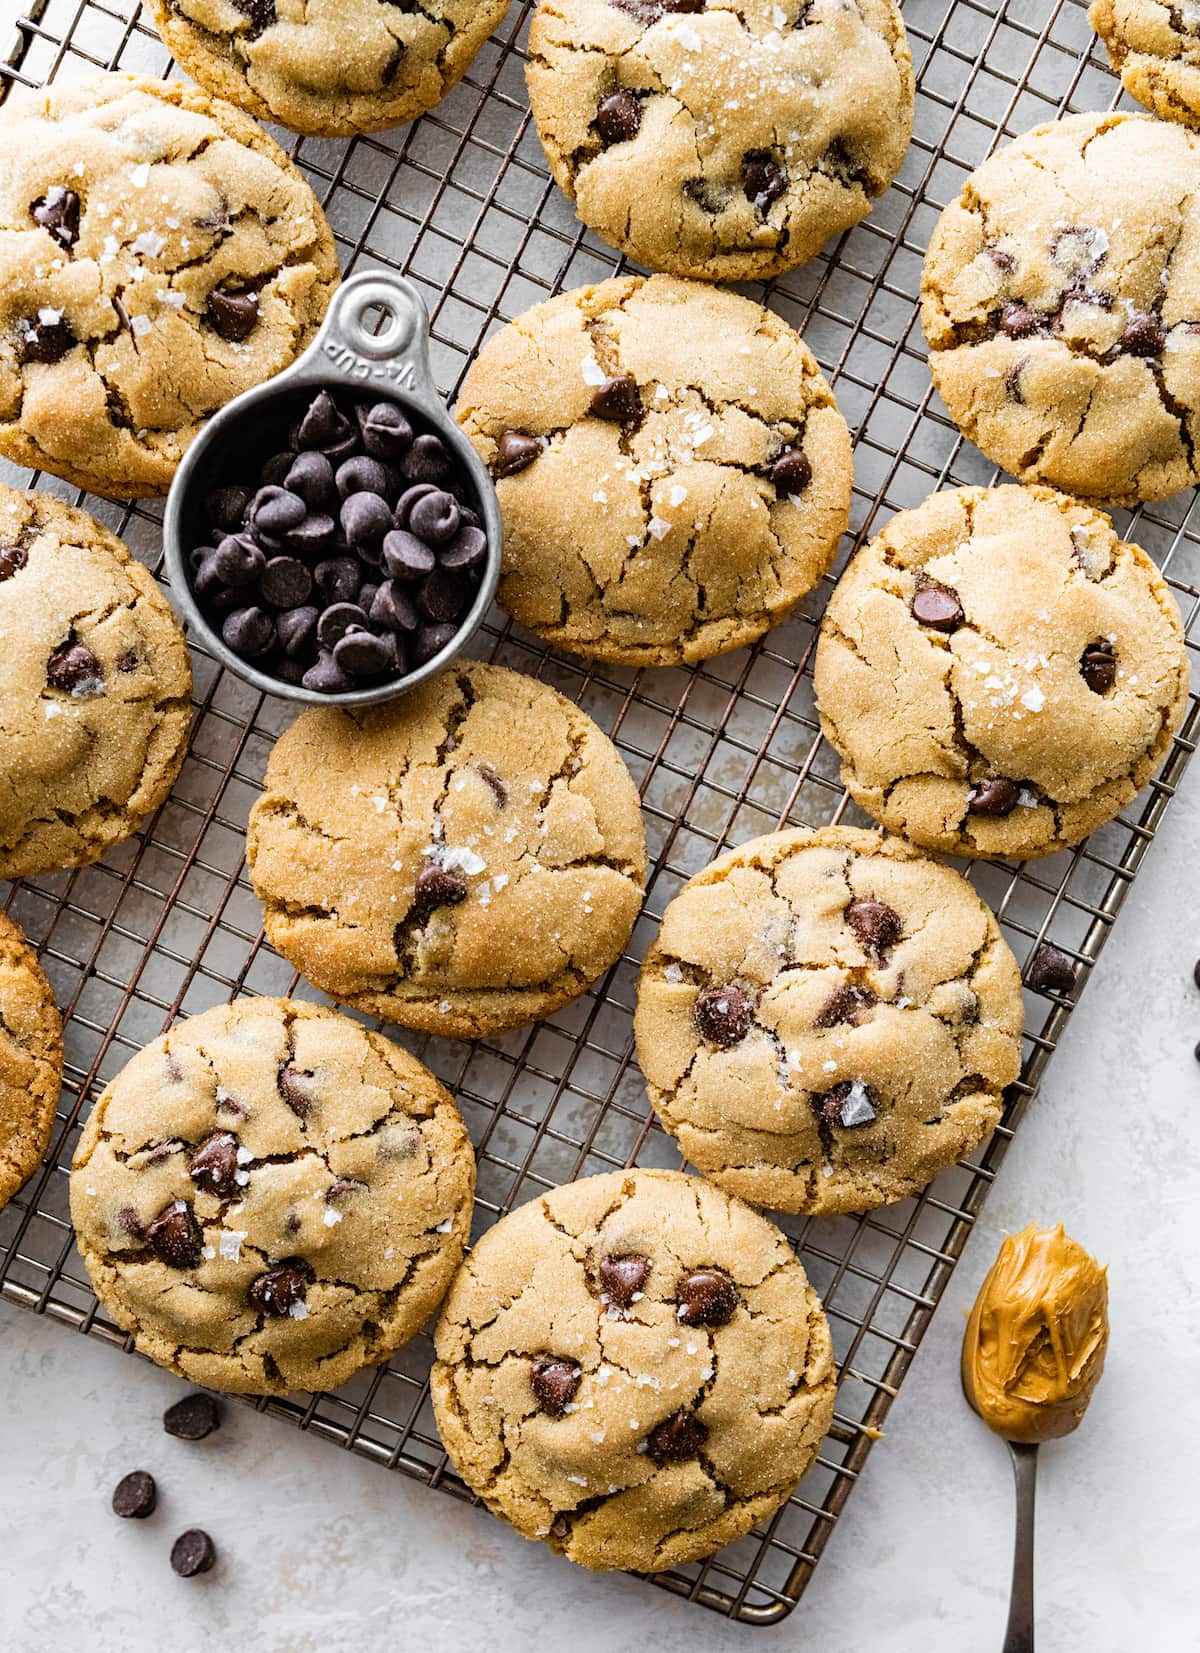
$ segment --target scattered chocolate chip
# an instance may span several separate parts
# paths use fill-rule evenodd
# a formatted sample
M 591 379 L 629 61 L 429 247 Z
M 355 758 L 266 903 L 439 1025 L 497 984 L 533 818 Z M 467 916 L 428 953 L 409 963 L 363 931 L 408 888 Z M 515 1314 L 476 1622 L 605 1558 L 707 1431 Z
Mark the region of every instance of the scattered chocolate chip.
M 237 1177 L 238 1165 L 238 1140 L 231 1132 L 213 1132 L 193 1150 L 188 1163 L 188 1173 L 193 1182 L 219 1199 L 226 1200 L 232 1198 L 238 1189 Z
M 541 1411 L 553 1417 L 562 1416 L 578 1390 L 581 1379 L 581 1367 L 574 1361 L 549 1357 L 535 1359 L 531 1368 L 530 1380 L 532 1389 Z
M 70 694 L 76 698 L 89 698 L 102 694 L 104 689 L 101 663 L 93 651 L 84 644 L 72 640 L 62 645 L 49 656 L 46 667 L 47 682 L 53 687 Z
M 1013 302 L 1006 302 L 1001 311 L 999 325 L 1002 332 L 1012 339 L 1021 339 L 1030 337 L 1043 329 L 1045 318 L 1037 311 L 1028 306 Z
M 913 596 L 910 607 L 913 617 L 921 624 L 931 629 L 946 633 L 954 632 L 966 618 L 960 599 L 953 589 L 930 580 L 920 586 Z
M 248 526 L 259 536 L 280 538 L 288 534 L 303 522 L 309 512 L 304 499 L 278 484 L 269 484 L 256 491 L 247 509 L 246 518 Z
M 1200 960 L 1197 961 L 1193 969 L 1193 980 L 1198 989 L 1200 987 Z
M 1094 643 L 1084 650 L 1080 662 L 1080 671 L 1089 689 L 1098 695 L 1103 695 L 1115 685 L 1117 674 L 1117 662 L 1114 650 L 1106 643 Z
M 23 319 L 17 327 L 23 361 L 45 364 L 54 364 L 64 357 L 77 341 L 69 325 L 60 312 L 49 307 L 42 307 L 34 319 Z
M 369 631 L 369 615 L 354 602 L 340 601 L 331 604 L 322 612 L 317 625 L 317 640 L 323 648 L 331 650 L 349 633 L 356 630 Z
M 628 1309 L 641 1291 L 652 1270 L 653 1266 L 649 1258 L 641 1254 L 631 1253 L 605 1257 L 599 1262 L 598 1273 L 601 1287 L 610 1305 L 622 1310 Z
M 975 783 L 968 792 L 967 807 L 970 813 L 1001 817 L 1009 815 L 1019 802 L 1021 789 L 1015 781 L 1002 777 L 989 777 Z
M 646 1451 L 656 1464 L 682 1461 L 697 1454 L 708 1438 L 708 1428 L 692 1411 L 680 1409 L 655 1427 L 646 1438 Z
M 229 342 L 241 342 L 247 338 L 257 323 L 259 311 L 259 296 L 254 292 L 232 293 L 216 288 L 210 294 L 206 306 L 209 319 L 219 336 Z
M 62 185 L 54 185 L 49 188 L 45 194 L 33 202 L 30 210 L 33 220 L 40 226 L 45 229 L 65 248 L 72 248 L 78 240 L 80 221 L 80 199 L 76 192 Z
M 319 391 L 299 422 L 294 433 L 294 441 L 297 448 L 324 451 L 331 446 L 335 446 L 351 434 L 350 421 L 341 413 L 329 392 Z
M 704 1038 L 722 1048 L 729 1048 L 744 1038 L 752 1023 L 756 1001 L 751 994 L 732 983 L 703 990 L 696 999 L 693 1014 L 696 1025 Z
M 1031 990 L 1038 993 L 1054 992 L 1062 994 L 1068 993 L 1075 987 L 1075 968 L 1068 956 L 1049 943 L 1043 942 L 1037 948 L 1027 968 L 1026 983 Z
M 249 1286 L 248 1294 L 251 1304 L 266 1316 L 278 1318 L 284 1317 L 303 1318 L 294 1314 L 295 1309 L 304 1303 L 308 1284 L 315 1278 L 313 1269 L 304 1259 L 296 1257 L 281 1261 L 256 1277 Z
M 1024 404 L 1024 398 L 1021 386 L 1021 377 L 1023 372 L 1028 365 L 1028 357 L 1021 357 L 1011 363 L 1006 371 L 1004 380 L 1006 397 L 1019 404 Z
M 544 445 L 539 439 L 522 431 L 511 429 L 504 432 L 499 438 L 494 466 L 496 476 L 502 478 L 511 476 L 529 467 L 541 454 Z
M 277 1082 L 280 1095 L 290 1108 L 302 1119 L 307 1118 L 314 1106 L 313 1086 L 313 1075 L 306 1072 L 289 1063 L 283 1065 L 279 1070 Z
M 744 193 L 760 212 L 765 211 L 768 206 L 785 193 L 788 183 L 787 173 L 767 151 L 757 150 L 746 153 L 742 160 L 741 173 Z
M 854 1022 L 859 1014 L 871 1008 L 879 1002 L 876 995 L 868 989 L 847 983 L 837 988 L 814 1019 L 814 1026 L 819 1029 L 827 1029 L 841 1024 Z
M 641 107 L 638 98 L 630 91 L 623 89 L 610 93 L 601 99 L 596 110 L 595 125 L 605 146 L 631 140 L 638 135 L 641 123 Z
M 136 1470 L 125 1475 L 117 1484 L 112 1493 L 111 1506 L 114 1513 L 124 1519 L 145 1519 L 154 1512 L 157 1502 L 157 1490 L 154 1478 L 148 1471 Z
M 738 1292 L 733 1280 L 723 1271 L 715 1269 L 698 1269 L 680 1280 L 676 1290 L 676 1318 L 682 1324 L 689 1326 L 718 1326 L 726 1324 L 732 1317 L 738 1302 Z
M 161 1261 L 171 1267 L 179 1269 L 193 1268 L 200 1262 L 204 1243 L 203 1232 L 191 1206 L 180 1198 L 168 1205 L 146 1228 L 145 1237 L 151 1248 Z
M 1151 312 L 1138 312 L 1131 317 L 1120 336 L 1117 348 L 1124 354 L 1145 358 L 1160 355 L 1165 348 L 1166 334 L 1160 319 Z
M 165 1410 L 163 1416 L 163 1427 L 167 1434 L 180 1439 L 198 1441 L 205 1438 L 219 1428 L 221 1419 L 218 1404 L 210 1393 L 194 1392 L 174 1403 Z
M 0 546 L 0 582 L 8 580 L 28 564 L 28 553 L 24 548 L 17 545 L 10 544 Z
M 895 944 L 902 934 L 902 922 L 899 915 L 887 904 L 874 898 L 860 898 L 850 903 L 845 912 L 846 921 L 865 951 L 878 963 Z
M 810 460 L 802 449 L 786 448 L 773 461 L 770 472 L 770 479 L 780 497 L 792 497 L 802 494 L 812 480 L 812 468 Z
M 211 1537 L 201 1529 L 188 1529 L 175 1540 L 170 1553 L 170 1563 L 176 1574 L 182 1577 L 191 1577 L 210 1571 L 216 1560 L 216 1551 Z M 245 0 L 239 0 L 239 9 L 245 9 Z
M 607 379 L 594 390 L 588 409 L 593 416 L 623 425 L 635 423 L 641 416 L 642 408 L 640 395 L 636 381 L 631 374 L 621 374 Z
M 283 479 L 283 486 L 291 493 L 301 498 L 312 511 L 327 511 L 336 503 L 337 495 L 332 464 L 326 455 L 316 450 L 306 450 L 295 455 Z
M 823 1119 L 827 1124 L 840 1126 L 844 1128 L 856 1128 L 872 1123 L 877 1116 L 876 1098 L 870 1088 L 858 1080 L 842 1082 L 814 1100 Z
M 434 862 L 422 869 L 415 882 L 413 901 L 409 912 L 420 921 L 441 906 L 461 904 L 467 898 L 468 886 L 462 873 L 455 869 L 442 867 Z

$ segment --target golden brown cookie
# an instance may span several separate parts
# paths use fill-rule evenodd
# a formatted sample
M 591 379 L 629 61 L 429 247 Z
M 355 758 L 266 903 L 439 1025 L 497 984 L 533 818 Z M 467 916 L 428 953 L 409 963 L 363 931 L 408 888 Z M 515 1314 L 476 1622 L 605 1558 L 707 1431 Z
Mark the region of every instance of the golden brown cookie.
M 849 434 L 828 385 L 804 342 L 774 313 L 734 294 L 665 276 L 617 279 L 557 296 L 492 336 L 465 380 L 456 415 L 495 477 L 505 534 L 499 601 L 522 623 L 555 645 L 599 659 L 634 665 L 689 664 L 752 642 L 783 617 L 826 571 L 848 519 L 852 478 Z
M 357 712 L 322 708 L 306 711 L 276 745 L 248 828 L 248 863 L 271 945 L 324 992 L 344 1003 L 407 1026 L 457 1038 L 493 1033 L 549 1014 L 579 994 L 621 956 L 640 907 L 646 869 L 645 840 L 636 790 L 614 746 L 582 711 L 544 683 L 498 667 L 463 660 L 398 702 Z
M 1087 18 L 1106 48 L 1112 68 L 1120 77 L 1125 91 L 1163 119 L 1177 121 L 1194 128 L 1200 127 L 1200 4 L 1193 0 L 1092 0 Z
M 49 984 L 36 957 L 18 927 L 6 916 L 0 913 L 0 1210 L 36 1170 L 49 1145 L 62 1078 L 63 1060 L 61 1020 Z
M 444 1444 L 460 1474 L 497 1515 L 585 1567 L 652 1571 L 704 1557 L 773 1514 L 811 1463 L 832 1418 L 835 1378 L 829 1330 L 822 1307 L 783 1233 L 741 1203 L 697 1179 L 666 1171 L 627 1171 L 591 1177 L 531 1201 L 490 1229 L 475 1246 L 451 1288 L 437 1330 L 431 1397 Z
M 72 1221 L 97 1297 L 144 1354 L 195 1382 L 234 1392 L 271 1393 L 335 1388 L 364 1366 L 381 1362 L 420 1328 L 445 1291 L 469 1232 L 474 1176 L 472 1147 L 452 1098 L 425 1067 L 390 1041 L 331 1010 L 298 1001 L 258 998 L 216 1007 L 178 1025 L 137 1054 L 108 1086 L 90 1114 L 75 1155 L 70 1187 Z

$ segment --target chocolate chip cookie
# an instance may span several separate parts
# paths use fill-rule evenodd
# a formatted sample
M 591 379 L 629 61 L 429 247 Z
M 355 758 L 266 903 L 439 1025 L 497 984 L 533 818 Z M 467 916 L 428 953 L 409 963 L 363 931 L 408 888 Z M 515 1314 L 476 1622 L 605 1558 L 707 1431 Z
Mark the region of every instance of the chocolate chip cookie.
M 582 221 L 627 255 L 657 270 L 715 281 L 762 279 L 807 262 L 828 239 L 858 223 L 894 178 L 910 141 L 914 100 L 911 60 L 898 7 L 890 0 L 751 0 L 707 6 L 703 0 L 541 0 L 530 27 L 527 75 L 532 111 L 555 180 L 575 204 Z
M 651 1571 L 695 1560 L 738 1538 L 774 1512 L 808 1468 L 832 1419 L 835 1374 L 826 1316 L 784 1234 L 744 1205 L 697 1179 L 665 1171 L 626 1171 L 588 1178 L 531 1201 L 498 1223 L 476 1244 L 450 1290 L 437 1330 L 431 1397 L 444 1445 L 460 1474 L 497 1515 L 583 1566 Z
M 546 1015 L 575 997 L 621 956 L 640 907 L 647 866 L 637 792 L 615 748 L 583 712 L 547 685 L 500 667 L 462 661 L 398 702 L 361 711 L 319 708 L 306 711 L 275 746 L 248 828 L 248 863 L 271 945 L 320 989 L 341 1002 L 416 1029 L 462 1038 L 498 1032 Z
M 433 107 L 458 81 L 507 9 L 506 0 L 425 0 L 420 6 L 395 0 L 149 0 L 155 26 L 180 65 L 206 87 L 258 117 L 310 135 L 345 136 L 397 126 Z
M 634 666 L 694 662 L 753 642 L 813 587 L 827 568 L 848 519 L 852 474 L 849 433 L 817 363 L 798 335 L 772 312 L 737 295 L 664 276 L 617 279 L 557 296 L 494 334 L 465 380 L 456 415 L 494 475 L 506 533 L 499 599 L 524 625 L 561 648 Z
M 700 1171 L 731 1193 L 779 1210 L 821 1213 L 869 1210 L 910 1196 L 986 1138 L 1001 1117 L 1003 1088 L 1018 1077 L 1022 1007 L 1019 970 L 992 914 L 960 875 L 895 838 L 839 827 L 762 836 L 720 856 L 672 900 L 643 965 L 635 1022 L 638 1055 L 658 1117 Z
M 842 779 L 860 805 L 887 827 L 928 848 L 958 855 L 1040 856 L 1074 844 L 1128 805 L 1163 761 L 1187 705 L 1189 667 L 1180 612 L 1163 578 L 1142 549 L 1118 539 L 1108 517 L 1044 487 L 947 490 L 900 514 L 854 558 L 832 596 L 821 629 L 814 679 L 823 730 L 843 760 Z
M 1125 505 L 1166 496 L 1200 481 L 1194 450 L 1200 423 L 1200 137 L 1147 116 L 1093 113 L 1074 116 L 1032 130 L 982 163 L 938 221 L 926 256 L 922 286 L 922 315 L 933 379 L 957 425 L 988 457 L 1021 480 L 1047 482 L 1079 497 Z
M 1182 122 L 1194 128 L 1200 127 L 1200 5 L 1194 0 L 1165 3 L 1161 0 L 1092 0 L 1088 13 L 1090 23 L 1106 47 L 1111 64 L 1129 95 L 1166 120 Z
M 49 1144 L 62 1080 L 63 1060 L 61 1022 L 49 984 L 36 957 L 18 927 L 6 916 L 0 913 L 0 1210 L 4 1207 L 39 1165 Z
M 298 1001 L 258 998 L 216 1007 L 178 1025 L 138 1053 L 103 1092 L 83 1130 L 70 1179 L 71 1216 L 96 1295 L 143 1354 L 198 1383 L 233 1392 L 272 1393 L 336 1388 L 364 1366 L 379 1363 L 417 1331 L 441 1298 L 468 1236 L 474 1180 L 472 1147 L 452 1098 L 427 1069 L 391 1042 L 333 1011 Z
M 80 487 L 119 498 L 165 493 L 182 454 L 209 413 L 288 366 L 314 335 L 338 276 L 332 233 L 308 185 L 284 152 L 242 112 L 186 84 L 113 74 L 11 95 L 0 114 L 0 454 L 22 465 L 49 470 Z
M 136 830 L 141 820 L 164 801 L 181 766 L 189 733 L 191 676 L 186 639 L 153 578 L 121 542 L 87 514 L 40 492 L 18 492 L 0 485 L 0 701 L 0 878 L 17 878 L 93 861 Z

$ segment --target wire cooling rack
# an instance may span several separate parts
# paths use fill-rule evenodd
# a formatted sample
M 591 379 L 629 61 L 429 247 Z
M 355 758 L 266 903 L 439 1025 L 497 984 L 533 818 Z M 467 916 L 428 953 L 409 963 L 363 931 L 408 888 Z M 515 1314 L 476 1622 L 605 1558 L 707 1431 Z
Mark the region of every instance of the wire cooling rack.
M 596 668 L 550 652 L 494 613 L 479 651 L 548 680 L 579 702 L 616 740 L 641 788 L 653 862 L 646 905 L 627 955 L 593 990 L 545 1023 L 479 1044 L 410 1041 L 457 1095 L 479 1151 L 476 1234 L 514 1205 L 572 1177 L 630 1165 L 678 1165 L 674 1146 L 653 1121 L 630 1046 L 637 962 L 670 896 L 720 849 L 782 824 L 856 820 L 814 716 L 809 663 L 828 583 L 757 647 L 687 671 Z M 14 887 L 8 908 L 38 946 L 67 1018 L 67 1078 L 52 1152 L 44 1169 L 0 1216 L 0 1295 L 115 1343 L 125 1342 L 91 1295 L 66 1216 L 66 1178 L 80 1115 L 131 1054 L 174 1020 L 241 993 L 309 992 L 265 944 L 242 862 L 244 822 L 286 713 L 196 655 L 196 716 L 190 755 L 172 796 L 142 833 L 94 867 Z M 991 468 L 960 440 L 931 393 L 914 303 L 923 251 L 937 212 L 994 144 L 1066 109 L 1109 108 L 1118 90 L 1095 49 L 1080 0 L 908 0 L 904 15 L 919 75 L 915 139 L 898 182 L 866 222 L 766 294 L 816 351 L 856 437 L 853 532 L 844 548 L 941 485 L 993 480 Z M 465 82 L 416 126 L 350 143 L 283 137 L 312 181 L 336 230 L 343 269 L 400 269 L 423 286 L 433 321 L 435 372 L 452 396 L 475 350 L 494 327 L 556 291 L 614 274 L 620 261 L 581 229 L 548 177 L 528 115 L 522 70 L 525 6 L 481 52 Z M 771 1524 L 703 1564 L 657 1576 L 654 1582 L 728 1616 L 759 1625 L 781 1620 L 797 1602 L 862 1470 L 1015 1128 L 1055 1048 L 1071 1008 L 1065 999 L 1028 993 L 1024 1072 L 991 1144 L 914 1199 L 867 1216 L 786 1222 L 830 1316 L 841 1375 L 835 1422 L 815 1467 Z M 977 864 L 969 872 L 1023 962 L 1047 938 L 1077 961 L 1079 989 L 1105 941 L 1193 749 L 1200 711 L 1194 699 L 1166 767 L 1130 812 L 1074 852 L 1024 866 Z M 426 1382 L 432 1346 L 424 1335 L 337 1394 L 256 1404 L 330 1441 L 465 1498 L 435 1435 Z M 166 75 L 171 61 L 131 0 L 45 0 L 0 38 L 0 77 L 29 86 L 117 67 Z M 1190 494 L 1119 521 L 1165 568 L 1197 648 L 1200 523 Z M 160 510 L 82 501 L 158 569 Z M 50 477 L 37 484 L 78 499 Z

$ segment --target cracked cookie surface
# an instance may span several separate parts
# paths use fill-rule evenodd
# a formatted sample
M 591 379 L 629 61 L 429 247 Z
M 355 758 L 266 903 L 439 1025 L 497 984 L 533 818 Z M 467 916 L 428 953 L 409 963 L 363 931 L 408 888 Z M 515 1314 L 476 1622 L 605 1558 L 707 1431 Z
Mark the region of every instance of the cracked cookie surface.
M 1200 4 L 1195 0 L 1174 0 L 1173 4 L 1155 0 L 1092 0 L 1088 13 L 1089 21 L 1105 46 L 1111 64 L 1129 95 L 1164 119 L 1200 128 Z
M 34 93 L 14 93 L 0 112 L 0 452 L 20 465 L 49 470 L 82 488 L 120 498 L 166 493 L 179 459 L 207 417 L 230 400 L 288 366 L 315 334 L 338 276 L 332 233 L 306 181 L 278 145 L 241 111 L 185 84 L 111 74 Z
M 184 758 L 190 724 L 191 673 L 186 641 L 172 610 L 148 571 L 115 536 L 82 511 L 40 492 L 19 492 L 0 486 L 0 744 L 0 878 L 16 878 L 89 863 L 126 838 L 167 796 Z
M 827 1318 L 785 1236 L 757 1213 L 696 1178 L 665 1171 L 624 1171 L 583 1179 L 526 1204 L 494 1226 L 477 1242 L 451 1287 L 437 1329 L 431 1396 L 441 1437 L 459 1473 L 497 1515 L 583 1566 L 651 1571 L 695 1560 L 742 1536 L 782 1504 L 812 1461 L 832 1419 L 835 1375 Z
M 49 982 L 20 929 L 6 915 L 0 914 L 0 1210 L 4 1207 L 40 1164 L 49 1145 L 62 1078 L 63 1058 L 61 1021 Z
M 530 25 L 527 76 L 532 111 L 554 179 L 574 203 L 582 221 L 623 252 L 654 269 L 716 281 L 763 279 L 806 262 L 831 237 L 859 222 L 899 169 L 912 136 L 913 71 L 900 11 L 889 0 L 652 0 L 541 0 Z
M 619 278 L 558 296 L 507 325 L 489 341 L 464 382 L 456 417 L 493 473 L 505 526 L 499 600 L 520 622 L 555 645 L 596 658 L 637 666 L 693 662 L 751 643 L 784 615 L 825 573 L 849 517 L 852 469 L 848 429 L 810 350 L 778 316 L 744 298 L 666 276 Z
M 385 1019 L 434 1033 L 466 1038 L 504 1030 L 549 1014 L 579 994 L 621 956 L 640 907 L 647 864 L 638 794 L 613 744 L 582 711 L 547 685 L 503 668 L 462 660 L 398 702 L 361 711 L 327 708 L 306 711 L 275 746 L 248 828 L 248 864 L 269 939 L 279 953 L 331 997 Z
M 181 66 L 209 89 L 258 117 L 310 135 L 345 136 L 397 126 L 433 107 L 455 85 L 507 10 L 507 0 L 422 0 L 218 0 L 149 0 L 156 28 Z
M 925 847 L 957 855 L 1041 856 L 1074 844 L 1125 808 L 1161 764 L 1185 712 L 1190 672 L 1179 609 L 1164 579 L 1141 548 L 1119 540 L 1105 514 L 1045 488 L 1011 486 L 943 491 L 896 517 L 850 563 L 828 605 L 821 627 L 814 680 L 823 731 L 842 759 L 842 778 L 857 803 L 886 827 Z
M 989 458 L 1022 481 L 1047 483 L 1079 497 L 1120 505 L 1165 497 L 1200 480 L 1195 444 L 1200 416 L 1200 137 L 1144 115 L 1083 114 L 1034 129 L 983 162 L 937 222 L 924 263 L 921 313 L 933 381 L 957 425 Z
M 336 1388 L 364 1366 L 379 1363 L 417 1331 L 438 1304 L 461 1257 L 470 1226 L 475 1158 L 450 1093 L 410 1054 L 334 1011 L 297 1001 L 257 998 L 217 1007 L 181 1023 L 138 1053 L 108 1086 L 87 1118 L 70 1179 L 71 1216 L 96 1295 L 145 1355 L 198 1383 L 232 1392 L 275 1393 Z
M 907 1197 L 984 1140 L 1000 1119 L 1003 1091 L 1018 1075 L 1022 1008 L 1019 970 L 992 914 L 962 877 L 899 839 L 837 826 L 814 832 L 791 830 L 758 838 L 726 853 L 686 884 L 669 906 L 643 966 L 635 1022 L 638 1055 L 655 1110 L 696 1168 L 729 1192 L 774 1209 L 820 1213 L 869 1210 Z

